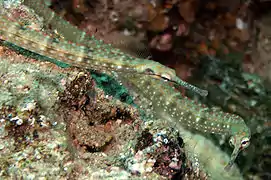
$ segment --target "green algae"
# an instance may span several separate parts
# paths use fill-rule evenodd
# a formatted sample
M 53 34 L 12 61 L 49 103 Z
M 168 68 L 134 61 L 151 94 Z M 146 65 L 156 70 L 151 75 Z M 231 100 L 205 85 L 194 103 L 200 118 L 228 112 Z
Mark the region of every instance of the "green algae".
M 128 90 L 123 86 L 118 83 L 114 78 L 106 74 L 102 73 L 103 74 L 99 73 L 93 72 L 91 74 L 93 79 L 94 79 L 97 84 L 97 87 L 102 89 L 105 93 L 105 94 L 110 95 L 117 99 L 130 105 L 135 105 L 133 101 L 133 99 L 129 94 Z

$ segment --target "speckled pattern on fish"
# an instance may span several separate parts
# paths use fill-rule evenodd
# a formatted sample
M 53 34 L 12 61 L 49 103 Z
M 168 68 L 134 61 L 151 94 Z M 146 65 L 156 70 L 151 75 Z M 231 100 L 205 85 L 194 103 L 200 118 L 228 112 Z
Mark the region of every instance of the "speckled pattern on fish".
M 163 115 L 163 113 L 168 113 L 174 120 L 174 122 L 171 122 L 174 127 L 175 122 L 179 124 L 184 128 L 197 130 L 203 133 L 208 133 L 230 135 L 230 143 L 234 148 L 230 161 L 226 167 L 227 170 L 231 167 L 239 152 L 241 150 L 245 148 L 249 145 L 250 135 L 251 137 L 250 130 L 245 123 L 243 119 L 239 116 L 234 114 L 226 113 L 221 110 L 217 108 L 211 108 L 204 106 L 206 105 L 199 104 L 183 96 L 174 88 L 166 83 L 163 82 L 159 79 L 152 78 L 148 76 L 132 74 L 126 75 L 119 73 L 118 78 L 132 91 L 138 94 L 139 98 L 143 99 L 143 103 L 145 98 L 149 104 L 142 103 L 141 106 L 146 109 L 146 112 L 151 112 L 152 118 L 155 116 L 160 119 Z

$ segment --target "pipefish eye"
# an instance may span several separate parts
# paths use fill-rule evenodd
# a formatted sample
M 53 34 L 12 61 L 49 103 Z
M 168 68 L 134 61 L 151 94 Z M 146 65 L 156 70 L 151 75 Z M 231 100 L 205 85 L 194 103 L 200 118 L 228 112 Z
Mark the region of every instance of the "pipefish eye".
M 149 68 L 147 68 L 146 70 L 145 68 L 145 73 L 149 74 L 150 75 L 155 75 L 162 78 L 163 79 L 167 81 L 172 79 L 170 75 L 171 74 L 166 73 L 160 74 Z
M 234 138 L 230 138 L 229 143 L 231 147 L 234 147 Z
M 172 78 L 169 74 L 165 73 L 160 75 L 162 76 L 161 77 L 167 80 L 171 80 Z
M 243 138 L 241 142 L 241 146 L 243 149 L 248 147 L 250 143 L 250 139 L 246 137 L 247 138 Z
M 146 69 L 145 70 L 145 71 L 147 74 L 154 75 L 155 73 L 152 69 L 148 68 Z

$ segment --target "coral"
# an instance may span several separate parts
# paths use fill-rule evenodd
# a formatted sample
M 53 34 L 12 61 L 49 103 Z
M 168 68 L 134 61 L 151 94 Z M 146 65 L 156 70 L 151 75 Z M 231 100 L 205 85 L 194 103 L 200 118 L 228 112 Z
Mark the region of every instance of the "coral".
M 133 106 L 122 102 L 116 99 L 122 96 L 120 92 L 116 93 L 121 86 L 114 86 L 105 80 L 110 80 L 104 75 L 93 74 L 97 83 L 102 82 L 99 86 L 117 97 L 106 94 L 97 87 L 89 72 L 79 72 L 75 69 L 61 69 L 54 65 L 38 61 L 33 61 L 4 48 L 2 58 L 7 60 L 1 61 L 1 87 L 1 104 L 0 139 L 1 143 L 0 152 L 2 158 L 0 159 L 1 175 L 6 178 L 24 178 L 28 177 L 35 178 L 64 178 L 68 177 L 77 179 L 86 178 L 100 179 L 112 177 L 138 179 L 145 173 L 136 175 L 129 171 L 130 167 L 126 167 L 122 162 L 126 160 L 125 153 L 132 151 L 141 139 L 142 124 L 137 111 Z M 171 177 L 178 172 L 178 164 L 171 163 L 174 172 L 166 167 L 171 162 L 167 158 L 162 162 L 149 161 L 147 166 L 154 166 L 152 170 L 148 167 L 147 179 L 159 179 L 163 176 Z M 163 147 L 154 157 L 159 158 L 163 156 Z M 171 141 L 165 148 L 170 150 L 169 146 L 179 149 L 176 143 L 173 147 Z M 168 157 L 173 158 L 174 148 L 169 153 Z M 124 98 L 120 98 L 127 103 L 132 102 Z M 150 145 L 146 142 L 142 149 Z M 4 99 L 4 94 L 11 94 Z M 122 86 L 124 94 L 128 93 Z
M 69 134 L 75 146 L 84 151 L 92 153 L 97 152 L 112 151 L 118 142 L 116 135 L 120 129 L 120 127 L 133 122 L 136 115 L 130 107 L 122 105 L 120 102 L 115 102 L 113 98 L 109 96 L 98 90 L 94 89 L 93 82 L 88 78 L 88 74 L 83 74 L 74 80 L 60 96 L 60 102 L 61 106 L 59 110 L 58 110 L 63 117 L 62 117 L 66 123 L 68 128 Z

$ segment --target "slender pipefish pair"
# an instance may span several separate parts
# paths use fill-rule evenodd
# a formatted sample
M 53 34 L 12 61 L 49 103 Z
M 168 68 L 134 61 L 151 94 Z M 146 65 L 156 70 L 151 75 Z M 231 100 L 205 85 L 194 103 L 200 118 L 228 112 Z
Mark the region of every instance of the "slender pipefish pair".
M 22 48 L 47 57 L 52 58 L 76 67 L 107 72 L 110 71 L 118 72 L 123 76 L 127 75 L 126 80 L 133 84 L 141 94 L 153 102 L 152 109 L 156 115 L 163 111 L 168 111 L 177 122 L 188 128 L 192 128 L 204 132 L 210 132 L 220 134 L 231 134 L 230 142 L 234 147 L 230 162 L 226 167 L 227 169 L 231 167 L 240 150 L 246 148 L 249 144 L 250 136 L 250 132 L 248 128 L 241 117 L 208 108 L 204 108 L 191 101 L 183 97 L 169 85 L 169 81 L 173 82 L 191 90 L 203 96 L 207 96 L 208 92 L 183 81 L 176 75 L 175 71 L 154 61 L 133 57 L 93 37 L 88 36 L 83 32 L 79 30 L 74 31 L 78 37 L 76 43 L 72 43 L 63 39 L 56 40 L 49 35 L 45 34 L 41 31 L 34 30 L 19 23 L 10 20 L 6 14 L 0 13 L 0 39 L 16 45 Z M 48 11 L 53 16 L 57 16 L 52 12 Z M 36 2 L 41 4 L 41 1 Z

